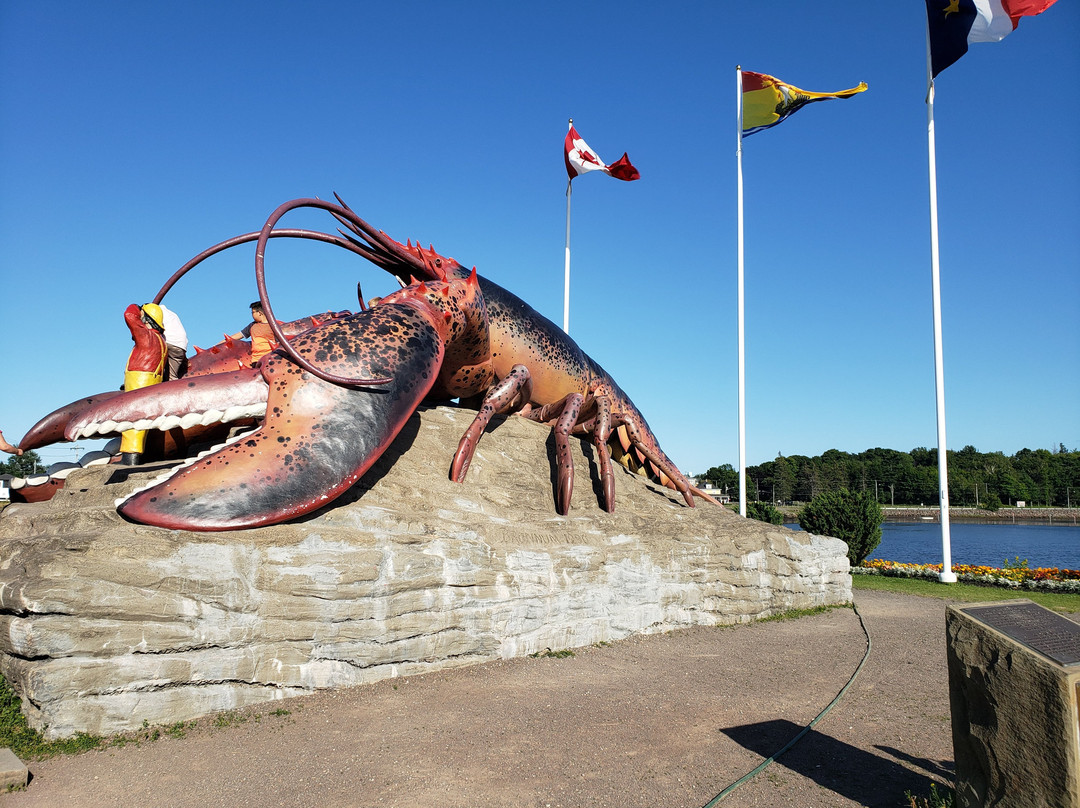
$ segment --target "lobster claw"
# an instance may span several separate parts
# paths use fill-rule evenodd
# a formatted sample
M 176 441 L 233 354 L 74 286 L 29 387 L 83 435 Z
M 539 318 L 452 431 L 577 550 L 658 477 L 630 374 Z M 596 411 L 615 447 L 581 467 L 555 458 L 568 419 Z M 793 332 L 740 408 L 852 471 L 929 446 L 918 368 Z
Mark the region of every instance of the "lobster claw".
M 32 426 L 18 445 L 24 450 L 36 449 L 65 439 L 64 434 L 69 424 L 81 414 L 96 405 L 120 395 L 120 391 L 110 391 L 77 400 L 57 409 L 45 416 Z
M 253 384 L 262 390 L 266 409 L 263 424 L 210 454 L 188 463 L 118 504 L 118 510 L 126 519 L 167 528 L 204 531 L 243 529 L 273 524 L 307 514 L 329 503 L 355 483 L 391 443 L 434 383 L 443 360 L 444 344 L 435 322 L 419 308 L 401 305 L 380 305 L 297 338 L 293 343 L 298 352 L 333 372 L 372 377 L 390 377 L 392 382 L 376 387 L 343 387 L 314 377 L 280 353 L 270 355 L 259 370 L 235 374 L 224 374 L 158 385 L 159 398 L 174 397 L 167 388 L 186 383 L 190 402 L 218 410 L 252 403 L 234 395 L 240 389 L 251 400 Z M 134 414 L 147 419 L 145 401 L 154 397 L 154 388 L 148 388 Z M 109 415 L 114 421 L 124 417 L 122 398 Z M 229 394 L 227 377 L 235 377 L 234 394 Z

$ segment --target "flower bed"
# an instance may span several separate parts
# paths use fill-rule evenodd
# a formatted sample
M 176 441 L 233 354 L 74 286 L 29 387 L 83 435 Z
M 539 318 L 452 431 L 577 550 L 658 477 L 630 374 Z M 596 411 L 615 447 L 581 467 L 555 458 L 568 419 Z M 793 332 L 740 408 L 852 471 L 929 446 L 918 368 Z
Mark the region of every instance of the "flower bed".
M 1015 562 L 1006 561 L 1003 569 L 979 565 L 952 565 L 951 569 L 960 581 L 983 585 L 998 586 L 1016 589 L 1032 589 L 1061 592 L 1080 593 L 1080 570 L 1049 568 L 1030 568 L 1026 560 L 1021 561 L 1017 558 Z M 870 559 L 851 569 L 852 574 L 877 575 L 899 577 L 937 579 L 942 570 L 942 564 L 911 564 L 878 559 Z

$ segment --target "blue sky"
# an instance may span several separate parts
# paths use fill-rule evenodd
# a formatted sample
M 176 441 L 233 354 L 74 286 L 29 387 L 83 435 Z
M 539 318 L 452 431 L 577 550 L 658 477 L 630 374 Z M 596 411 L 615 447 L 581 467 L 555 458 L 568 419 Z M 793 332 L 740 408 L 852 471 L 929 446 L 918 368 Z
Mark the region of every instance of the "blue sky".
M 149 301 L 176 267 L 214 242 L 259 228 L 278 204 L 297 197 L 342 195 L 369 222 L 400 239 L 419 239 L 485 274 L 561 323 L 566 178 L 561 152 L 568 119 L 609 163 L 627 151 L 643 179 L 627 184 L 594 173 L 575 180 L 573 193 L 571 334 L 632 396 L 677 464 L 690 473 L 737 460 L 735 64 L 820 92 L 869 83 L 868 93 L 814 105 L 745 143 L 747 406 L 747 461 L 753 465 L 783 455 L 936 445 L 929 236 L 924 9 L 922 3 L 814 4 L 762 0 L 751 4 L 557 3 L 7 3 L 0 4 L 0 347 L 0 428 L 15 441 L 42 415 L 71 399 L 119 386 L 130 343 L 121 315 L 127 303 Z M 997 44 L 980 44 L 937 78 L 936 109 L 948 448 L 988 451 L 1080 445 L 1080 113 L 1068 94 L 1080 74 L 1080 7 L 1062 1 Z M 392 289 L 390 278 L 360 259 L 321 244 L 271 245 L 267 257 L 270 293 L 279 318 L 355 306 L 355 282 L 369 295 Z M 183 280 L 165 301 L 181 314 L 194 344 L 206 347 L 247 323 L 247 304 L 256 297 L 251 247 L 212 259 Z M 283 224 L 333 230 L 329 216 L 291 214 Z M 42 451 L 45 460 L 73 459 L 69 447 Z

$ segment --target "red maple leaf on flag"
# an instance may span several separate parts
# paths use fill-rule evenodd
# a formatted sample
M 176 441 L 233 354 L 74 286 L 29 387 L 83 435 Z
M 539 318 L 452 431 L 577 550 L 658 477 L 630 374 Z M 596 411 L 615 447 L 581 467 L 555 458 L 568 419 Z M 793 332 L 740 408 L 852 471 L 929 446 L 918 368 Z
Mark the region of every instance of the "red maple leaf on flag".
M 596 155 L 595 155 L 590 152 L 583 149 L 578 149 L 577 152 L 578 157 L 584 162 L 590 162 L 599 166 L 603 165 Z

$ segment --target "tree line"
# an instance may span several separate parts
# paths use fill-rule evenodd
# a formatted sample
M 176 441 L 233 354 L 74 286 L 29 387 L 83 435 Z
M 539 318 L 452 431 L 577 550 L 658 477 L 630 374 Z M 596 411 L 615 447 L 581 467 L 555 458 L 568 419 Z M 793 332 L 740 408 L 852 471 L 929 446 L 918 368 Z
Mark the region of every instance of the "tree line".
M 877 448 L 854 454 L 832 449 L 816 457 L 779 455 L 775 460 L 747 468 L 747 498 L 775 503 L 808 502 L 821 493 L 843 490 L 871 492 L 883 506 L 934 506 L 938 504 L 938 449 L 917 448 L 908 452 Z M 1071 507 L 1080 501 L 1080 452 L 1060 445 L 1056 451 L 1023 449 L 1010 457 L 1001 452 L 984 453 L 971 446 L 946 453 L 950 505 L 994 508 L 1023 502 L 1032 507 Z M 739 485 L 738 472 L 729 464 L 723 464 L 698 475 L 699 483 L 707 481 L 737 498 Z

